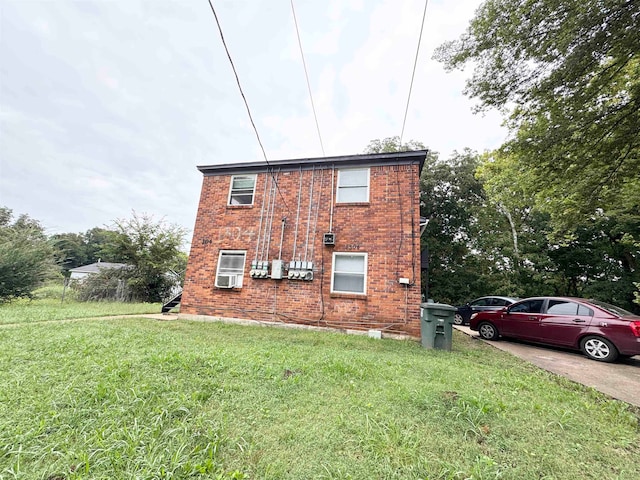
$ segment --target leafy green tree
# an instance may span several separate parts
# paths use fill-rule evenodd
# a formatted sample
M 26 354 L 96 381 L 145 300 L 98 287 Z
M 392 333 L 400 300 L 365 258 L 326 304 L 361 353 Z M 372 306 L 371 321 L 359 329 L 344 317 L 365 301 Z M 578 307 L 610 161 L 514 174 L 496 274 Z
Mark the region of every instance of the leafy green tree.
M 392 137 L 388 137 L 382 140 L 378 139 L 371 140 L 369 144 L 364 151 L 365 154 L 386 153 L 405 151 L 409 151 L 422 150 L 426 149 L 423 143 L 414 140 L 410 140 L 400 145 L 400 136 L 394 136 Z
M 52 235 L 49 240 L 54 248 L 56 261 L 60 266 L 64 274 L 68 275 L 68 270 L 81 266 L 101 261 L 118 263 L 120 261 L 107 249 L 107 245 L 111 243 L 116 232 L 102 228 L 96 227 L 89 230 L 84 234 L 80 233 L 65 233 Z
M 600 210 L 623 209 L 628 212 L 640 211 L 640 175 L 640 27 L 640 2 L 633 0 L 487 0 L 477 11 L 466 32 L 457 41 L 447 42 L 437 50 L 436 55 L 450 69 L 474 65 L 474 74 L 467 83 L 466 94 L 479 100 L 481 109 L 496 107 L 509 115 L 513 138 L 504 148 L 517 154 L 539 182 L 538 205 L 550 214 L 557 228 L 564 231 Z
M 421 215 L 429 220 L 422 238 L 423 248 L 428 249 L 429 260 L 428 283 L 429 296 L 441 302 L 458 304 L 478 296 L 491 293 L 511 294 L 511 289 L 507 282 L 498 279 L 504 273 L 495 268 L 499 256 L 488 258 L 474 248 L 479 235 L 478 217 L 481 212 L 485 212 L 486 199 L 481 183 L 474 174 L 479 162 L 479 155 L 468 149 L 460 153 L 456 152 L 446 161 L 439 160 L 436 156 L 429 156 L 423 169 L 420 182 L 421 208 Z M 505 286 L 502 290 L 494 289 L 488 280 Z
M 506 155 L 503 150 L 485 156 L 477 171 L 477 175 L 483 182 L 489 206 L 504 215 L 508 222 L 511 233 L 512 245 L 494 243 L 491 239 L 500 237 L 500 228 L 482 231 L 478 236 L 477 251 L 487 255 L 491 250 L 490 244 L 497 246 L 497 251 L 510 260 L 518 295 L 523 296 L 548 294 L 590 297 L 610 302 L 631 310 L 638 309 L 633 303 L 634 282 L 640 281 L 638 274 L 639 244 L 632 239 L 640 236 L 640 225 L 636 220 L 636 216 L 601 212 L 593 215 L 587 220 L 573 225 L 573 235 L 558 239 L 553 235 L 549 215 L 539 208 L 535 198 L 541 194 L 537 190 L 536 179 L 515 154 Z
M 0 207 L 0 302 L 5 302 L 15 298 L 27 297 L 49 277 L 56 272 L 52 249 L 40 224 L 26 215 L 21 215 L 12 223 L 13 215 L 11 210 L 5 207 Z
M 107 262 L 111 262 L 120 263 L 120 260 L 113 251 L 108 248 L 109 244 L 113 243 L 113 239 L 116 232 L 105 228 L 95 227 L 85 232 L 84 237 L 87 259 L 87 263 L 93 263 L 99 260 Z
M 145 214 L 139 215 L 134 212 L 130 219 L 119 219 L 114 222 L 114 231 L 109 242 L 103 250 L 113 258 L 117 258 L 119 262 L 131 265 L 133 269 L 122 269 L 132 298 L 141 301 L 158 302 L 166 298 L 175 282 L 172 272 L 183 268 L 185 255 L 180 249 L 184 244 L 185 230 L 177 225 L 169 224 L 162 220 L 157 222 L 150 216 Z
M 64 271 L 90 263 L 88 259 L 86 244 L 82 234 L 72 233 L 53 234 L 49 239 L 54 249 L 57 262 Z

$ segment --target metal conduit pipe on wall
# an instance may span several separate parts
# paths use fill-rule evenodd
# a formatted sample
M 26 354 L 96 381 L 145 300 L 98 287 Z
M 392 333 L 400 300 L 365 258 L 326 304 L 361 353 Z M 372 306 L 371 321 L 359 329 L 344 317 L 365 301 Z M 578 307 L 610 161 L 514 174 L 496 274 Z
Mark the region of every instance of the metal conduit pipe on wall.
M 313 201 L 314 186 L 315 176 L 315 164 L 313 167 L 311 179 L 310 190 L 309 204 L 307 222 L 307 229 L 305 242 L 305 246 L 304 261 L 307 262 L 308 245 L 310 228 L 311 220 L 311 216 Z

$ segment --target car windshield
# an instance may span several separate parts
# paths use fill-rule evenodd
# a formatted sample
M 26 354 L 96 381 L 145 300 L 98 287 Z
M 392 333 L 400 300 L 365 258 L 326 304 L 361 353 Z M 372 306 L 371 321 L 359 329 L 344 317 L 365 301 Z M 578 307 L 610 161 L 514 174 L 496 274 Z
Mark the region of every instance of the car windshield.
M 596 300 L 590 300 L 590 304 L 591 303 L 605 310 L 610 313 L 619 317 L 630 316 L 634 315 L 632 313 L 626 310 L 616 306 L 603 302 Z

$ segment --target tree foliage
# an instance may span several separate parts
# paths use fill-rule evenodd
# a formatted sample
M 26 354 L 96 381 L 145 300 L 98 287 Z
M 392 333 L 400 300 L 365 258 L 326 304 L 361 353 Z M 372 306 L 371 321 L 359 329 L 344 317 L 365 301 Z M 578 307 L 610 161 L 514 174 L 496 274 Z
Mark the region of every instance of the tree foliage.
M 594 298 L 613 303 L 633 311 L 640 312 L 638 305 L 633 303 L 640 282 L 638 264 L 640 257 L 640 227 L 633 213 L 600 212 L 574 225 L 573 235 L 561 238 L 552 235 L 553 225 L 551 215 L 539 206 L 540 189 L 536 176 L 516 153 L 504 151 L 489 152 L 482 155 L 465 149 L 462 153 L 456 152 L 447 160 L 440 160 L 437 154 L 428 152 L 420 180 L 421 216 L 429 220 L 421 240 L 422 253 L 428 257 L 429 267 L 422 279 L 424 293 L 440 302 L 459 304 L 483 295 L 498 294 L 523 297 L 543 295 L 556 295 Z M 397 136 L 382 141 L 376 140 L 369 143 L 369 151 L 381 149 L 391 152 L 398 143 Z
M 382 140 L 378 139 L 371 140 L 369 144 L 364 150 L 364 154 L 387 153 L 405 151 L 409 151 L 422 150 L 426 149 L 423 143 L 414 140 L 410 140 L 404 143 L 400 144 L 400 136 L 394 136 L 392 137 L 388 137 Z
M 116 232 L 102 228 L 96 227 L 89 230 L 85 233 L 67 233 L 55 234 L 50 237 L 50 242 L 54 248 L 56 260 L 66 274 L 71 269 L 99 261 L 112 262 L 120 262 L 107 247 L 112 240 Z
M 503 151 L 485 155 L 477 171 L 478 178 L 482 181 L 490 209 L 495 209 L 507 218 L 512 230 L 513 249 L 503 244 L 501 251 L 505 254 L 513 253 L 514 274 L 518 277 L 518 292 L 519 296 L 528 295 L 552 294 L 594 298 L 610 302 L 631 310 L 638 310 L 633 303 L 634 282 L 640 282 L 638 263 L 640 259 L 640 244 L 633 239 L 640 237 L 640 223 L 636 214 L 622 214 L 614 211 L 593 213 L 590 218 L 573 224 L 573 234 L 560 239 L 551 234 L 553 229 L 550 216 L 536 201 L 539 191 L 535 177 L 516 155 L 505 155 Z M 487 253 L 486 240 L 491 234 L 480 231 L 478 251 Z
M 467 31 L 456 41 L 447 42 L 437 50 L 436 57 L 451 69 L 473 64 L 474 72 L 467 84 L 466 93 L 480 101 L 479 109 L 495 107 L 509 113 L 513 138 L 503 147 L 507 153 L 515 153 L 536 178 L 540 187 L 536 199 L 539 207 L 551 214 L 557 228 L 569 230 L 576 221 L 584 220 L 600 210 L 622 209 L 629 211 L 640 211 L 640 174 L 640 2 L 633 0 L 487 0 L 478 10 Z
M 150 216 L 145 214 L 139 215 L 134 212 L 130 219 L 119 219 L 114 222 L 114 232 L 109 243 L 105 245 L 103 251 L 122 262 L 132 266 L 132 271 L 126 269 L 122 271 L 128 286 L 130 294 L 133 299 L 141 301 L 158 302 L 166 298 L 176 282 L 176 277 L 172 272 L 180 273 L 184 268 L 186 255 L 180 249 L 184 243 L 185 229 L 175 224 L 169 224 L 162 220 L 156 221 Z
M 25 297 L 30 297 L 33 291 L 46 279 L 56 273 L 55 264 L 53 260 L 52 250 L 42 227 L 37 221 L 30 218 L 26 215 L 20 215 L 14 222 L 12 211 L 5 207 L 0 207 L 0 303 L 16 298 Z

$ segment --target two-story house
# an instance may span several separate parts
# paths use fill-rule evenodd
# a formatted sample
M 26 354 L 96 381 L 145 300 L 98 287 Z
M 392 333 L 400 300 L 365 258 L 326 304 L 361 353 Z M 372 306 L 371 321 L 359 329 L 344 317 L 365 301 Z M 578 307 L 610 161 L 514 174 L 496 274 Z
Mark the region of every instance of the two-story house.
M 204 178 L 182 297 L 181 313 L 276 322 L 296 323 L 345 329 L 374 330 L 420 336 L 420 254 L 419 177 L 427 151 L 417 151 L 260 162 L 199 166 Z

